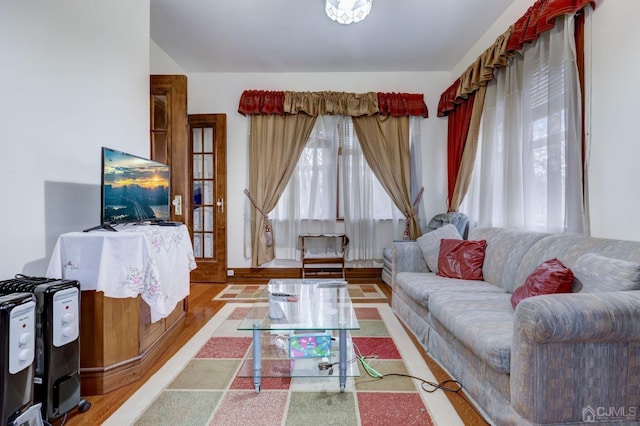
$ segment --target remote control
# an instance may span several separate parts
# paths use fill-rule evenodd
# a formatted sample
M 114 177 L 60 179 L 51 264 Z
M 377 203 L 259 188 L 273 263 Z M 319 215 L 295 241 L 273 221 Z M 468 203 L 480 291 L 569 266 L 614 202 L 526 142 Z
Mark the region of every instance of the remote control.
M 276 292 L 274 293 L 270 293 L 271 296 L 278 297 L 297 297 L 297 294 L 289 293 Z

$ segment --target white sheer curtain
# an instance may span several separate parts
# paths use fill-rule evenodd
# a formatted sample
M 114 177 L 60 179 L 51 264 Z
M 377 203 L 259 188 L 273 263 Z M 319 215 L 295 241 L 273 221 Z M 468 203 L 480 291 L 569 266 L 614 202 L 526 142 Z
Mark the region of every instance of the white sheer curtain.
M 387 246 L 395 239 L 401 238 L 404 227 L 404 217 L 394 205 L 367 164 L 359 145 L 350 117 L 336 116 L 319 116 L 296 169 L 282 197 L 270 215 L 273 226 L 276 259 L 300 260 L 298 235 L 302 233 L 322 233 L 345 232 L 350 240 L 347 255 L 349 261 L 366 261 L 382 259 L 382 249 Z M 319 247 L 310 250 L 322 251 L 324 247 Z
M 409 134 L 410 140 L 411 170 L 411 193 L 412 201 L 414 204 L 420 191 L 423 187 L 422 172 L 422 160 L 421 131 L 421 123 L 424 118 L 412 116 L 410 119 L 410 130 Z M 421 199 L 418 205 L 418 218 L 421 230 L 424 231 L 427 224 L 425 211 L 423 202 Z
M 583 204 L 580 94 L 575 52 L 573 15 L 557 18 L 555 28 L 524 48 L 522 55 L 516 55 L 509 66 L 498 71 L 495 79 L 488 85 L 481 127 L 480 141 L 470 189 L 461 209 L 469 215 L 471 224 L 475 226 L 501 226 L 551 232 L 584 232 L 585 217 Z
M 274 235 L 276 235 L 275 255 L 276 259 L 300 259 L 298 236 L 302 233 L 327 233 L 340 232 L 342 229 L 336 221 L 337 204 L 337 166 L 338 142 L 337 125 L 341 116 L 318 116 L 316 123 L 295 170 L 281 198 L 275 208 L 270 214 Z
M 522 105 L 520 101 L 522 97 L 522 58 L 516 55 L 509 67 L 498 69 L 495 79 L 488 83 L 485 98 L 477 152 L 470 186 L 460 210 L 467 213 L 471 224 L 475 226 L 499 226 L 519 228 L 525 228 L 523 165 L 523 146 Z
M 389 245 L 395 236 L 402 235 L 405 223 L 404 217 L 393 203 L 366 162 L 350 118 L 346 117 L 339 125 L 342 151 L 341 160 L 341 173 L 343 193 L 342 204 L 344 215 L 345 234 L 351 239 L 347 256 L 347 260 L 358 260 L 381 259 L 383 248 Z

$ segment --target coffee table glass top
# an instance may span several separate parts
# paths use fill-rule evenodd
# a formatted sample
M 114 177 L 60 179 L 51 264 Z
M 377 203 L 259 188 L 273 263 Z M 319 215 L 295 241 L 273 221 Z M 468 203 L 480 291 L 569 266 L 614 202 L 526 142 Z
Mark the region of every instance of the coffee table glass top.
M 321 330 L 356 330 L 360 328 L 348 293 L 346 281 L 337 280 L 317 279 L 277 279 L 269 282 L 263 293 L 238 326 L 238 330 L 304 330 L 308 331 Z
M 322 279 L 276 279 L 269 282 L 264 291 L 252 306 L 238 326 L 238 330 L 252 331 L 253 339 L 252 349 L 238 371 L 238 377 L 253 377 L 256 391 L 260 391 L 262 377 L 339 377 L 340 390 L 344 391 L 347 377 L 354 377 L 360 375 L 350 331 L 360 328 L 347 288 L 347 281 Z

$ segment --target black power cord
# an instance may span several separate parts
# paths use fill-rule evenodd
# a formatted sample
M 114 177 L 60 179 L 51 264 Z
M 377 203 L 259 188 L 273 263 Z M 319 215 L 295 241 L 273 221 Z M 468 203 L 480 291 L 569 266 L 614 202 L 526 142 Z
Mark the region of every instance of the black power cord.
M 472 402 L 467 398 L 463 392 L 463 385 L 459 381 L 452 379 L 448 379 L 438 383 L 435 383 L 419 377 L 402 373 L 391 373 L 383 374 L 374 369 L 367 361 L 367 359 L 377 359 L 377 356 L 362 356 L 359 349 L 355 343 L 353 343 L 355 349 L 358 354 L 357 359 L 361 364 L 369 376 L 376 379 L 383 379 L 387 377 L 403 377 L 413 379 L 419 381 L 423 390 L 428 393 L 433 393 L 439 390 L 441 390 L 446 393 L 450 393 L 459 395 L 479 417 L 484 419 L 484 417 L 478 410 Z
M 378 359 L 378 356 L 363 356 L 355 342 L 351 342 L 357 355 L 347 363 L 359 361 L 363 368 L 370 377 L 380 380 L 389 377 L 401 377 L 413 379 L 420 382 L 422 390 L 428 393 L 433 393 L 440 389 L 446 393 L 457 394 L 480 418 L 484 419 L 484 416 L 466 396 L 463 391 L 463 385 L 458 381 L 453 379 L 449 379 L 436 383 L 430 381 L 416 376 L 402 373 L 391 373 L 383 374 L 379 372 L 368 363 L 366 359 Z M 339 365 L 339 362 L 331 362 L 323 360 L 318 365 L 319 370 L 328 370 L 329 375 L 333 375 L 333 366 Z

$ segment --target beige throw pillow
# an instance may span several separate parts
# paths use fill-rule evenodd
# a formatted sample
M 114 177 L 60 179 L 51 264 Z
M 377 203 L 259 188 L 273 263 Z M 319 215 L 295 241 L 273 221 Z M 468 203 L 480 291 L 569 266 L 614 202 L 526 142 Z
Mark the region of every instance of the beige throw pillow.
M 458 232 L 456 227 L 452 224 L 448 224 L 443 226 L 421 236 L 416 240 L 419 246 L 427 265 L 432 272 L 437 273 L 438 271 L 438 258 L 440 250 L 440 243 L 442 239 L 462 239 Z

